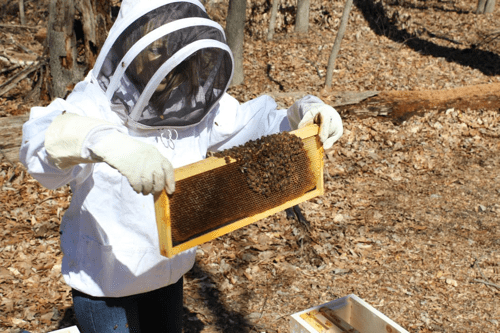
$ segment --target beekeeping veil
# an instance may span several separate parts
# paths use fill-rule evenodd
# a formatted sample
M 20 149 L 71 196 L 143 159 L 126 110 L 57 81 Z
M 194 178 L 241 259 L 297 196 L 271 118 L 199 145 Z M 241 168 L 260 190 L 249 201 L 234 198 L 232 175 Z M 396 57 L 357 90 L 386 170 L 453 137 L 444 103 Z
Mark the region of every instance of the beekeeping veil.
M 196 0 L 173 1 L 165 0 L 137 1 L 134 7 L 127 3 L 127 12 L 120 17 L 112 28 L 93 69 L 93 75 L 113 105 L 118 105 L 131 123 L 143 128 L 156 127 L 188 127 L 198 124 L 212 110 L 228 87 L 233 73 L 233 59 L 222 28 L 208 17 L 202 4 Z

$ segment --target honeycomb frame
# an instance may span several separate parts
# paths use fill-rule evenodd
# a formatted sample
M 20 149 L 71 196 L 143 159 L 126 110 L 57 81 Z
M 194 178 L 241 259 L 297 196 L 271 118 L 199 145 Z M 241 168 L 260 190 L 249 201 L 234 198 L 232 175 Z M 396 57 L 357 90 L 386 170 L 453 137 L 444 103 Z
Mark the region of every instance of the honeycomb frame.
M 315 187 L 311 190 L 299 196 L 274 207 L 234 221 L 194 237 L 184 242 L 179 243 L 173 242 L 172 227 L 171 212 L 169 197 L 164 190 L 159 194 L 155 196 L 155 209 L 161 255 L 169 258 L 183 251 L 202 244 L 255 222 L 269 216 L 305 201 L 324 194 L 323 175 L 323 149 L 318 137 L 319 125 L 310 125 L 303 128 L 290 132 L 300 138 L 304 144 L 304 148 L 310 161 L 310 168 L 315 180 Z M 229 163 L 233 163 L 237 161 L 233 158 L 215 157 L 209 157 L 204 160 L 175 169 L 174 173 L 176 182 L 209 171 L 225 166 Z

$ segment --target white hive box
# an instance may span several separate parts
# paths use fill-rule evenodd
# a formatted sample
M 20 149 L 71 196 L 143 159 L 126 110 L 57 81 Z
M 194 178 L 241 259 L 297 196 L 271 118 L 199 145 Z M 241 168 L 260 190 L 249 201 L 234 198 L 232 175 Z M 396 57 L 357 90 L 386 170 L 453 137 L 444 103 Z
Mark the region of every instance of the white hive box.
M 409 333 L 407 331 L 360 298 L 352 294 L 342 298 L 293 314 L 290 319 L 290 333 L 339 333 L 343 332 L 360 333 Z
M 78 326 L 73 326 L 69 327 L 61 329 L 54 331 L 48 332 L 51 333 L 80 333 L 80 332 L 77 327 Z

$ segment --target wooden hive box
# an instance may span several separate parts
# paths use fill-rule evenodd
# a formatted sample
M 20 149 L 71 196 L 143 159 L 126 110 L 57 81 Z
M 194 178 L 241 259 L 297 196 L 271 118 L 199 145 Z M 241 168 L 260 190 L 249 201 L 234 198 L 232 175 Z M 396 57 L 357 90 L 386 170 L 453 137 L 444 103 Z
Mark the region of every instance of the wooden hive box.
M 315 306 L 306 310 L 298 312 L 290 316 L 290 333 L 340 333 L 344 332 L 357 333 L 409 333 L 409 332 L 354 294 L 346 296 L 318 306 Z
M 211 157 L 198 162 L 175 169 L 176 190 L 173 195 L 167 195 L 164 191 L 155 197 L 155 207 L 161 254 L 167 257 L 171 257 L 185 250 L 209 241 L 317 196 L 324 194 L 323 179 L 323 149 L 318 137 L 319 125 L 310 125 L 289 133 L 301 138 L 306 156 L 306 167 L 295 168 L 296 180 L 308 179 L 307 183 L 286 189 L 286 193 L 282 192 L 265 196 L 251 191 L 235 159 Z

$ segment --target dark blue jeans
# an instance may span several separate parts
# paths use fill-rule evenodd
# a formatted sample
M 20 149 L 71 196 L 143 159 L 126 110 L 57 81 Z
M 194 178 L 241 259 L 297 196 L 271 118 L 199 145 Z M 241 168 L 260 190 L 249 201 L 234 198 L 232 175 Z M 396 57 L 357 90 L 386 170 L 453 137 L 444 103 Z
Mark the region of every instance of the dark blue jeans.
M 182 333 L 183 292 L 183 277 L 176 283 L 163 288 L 142 294 L 116 298 L 108 297 L 93 297 L 73 289 L 72 291 L 74 308 L 79 330 L 83 333 L 154 333 L 158 332 L 175 333 Z

